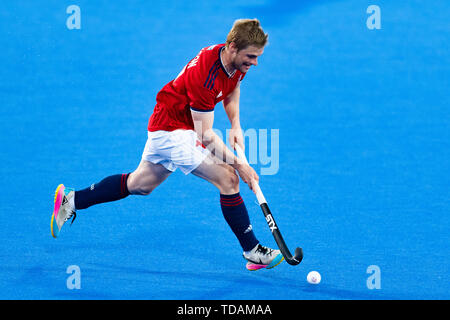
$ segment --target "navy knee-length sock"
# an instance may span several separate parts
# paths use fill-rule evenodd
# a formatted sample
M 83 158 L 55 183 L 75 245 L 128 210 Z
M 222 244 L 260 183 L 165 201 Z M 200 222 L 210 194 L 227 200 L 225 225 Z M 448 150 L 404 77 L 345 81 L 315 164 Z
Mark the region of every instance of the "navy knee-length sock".
M 126 197 L 130 194 L 127 188 L 127 181 L 129 174 L 120 174 L 114 175 L 107 177 L 98 183 L 93 184 L 89 187 L 79 191 L 75 191 L 75 209 L 85 209 L 93 205 L 108 202 L 114 201 L 122 199 Z
M 238 239 L 244 251 L 249 251 L 253 249 L 259 242 L 254 235 L 247 210 L 243 200 L 239 193 L 231 195 L 225 195 L 221 194 L 220 197 L 221 208 L 225 219 L 235 235 Z

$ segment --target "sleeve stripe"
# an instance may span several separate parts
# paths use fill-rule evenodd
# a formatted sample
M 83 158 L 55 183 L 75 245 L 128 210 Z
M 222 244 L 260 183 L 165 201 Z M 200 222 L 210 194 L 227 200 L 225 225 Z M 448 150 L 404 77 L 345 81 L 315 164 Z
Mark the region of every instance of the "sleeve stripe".
M 218 70 L 217 71 L 214 76 L 212 80 L 212 84 L 211 82 L 209 90 L 210 89 L 211 91 L 214 87 L 215 80 L 217 77 L 219 73 Z
M 208 110 L 200 109 L 192 107 L 190 107 L 191 110 L 195 112 L 204 112 L 202 113 L 206 112 L 210 112 L 214 111 L 214 109 Z
M 209 72 L 208 76 L 204 84 L 204 87 L 209 87 L 211 81 L 213 76 L 216 72 L 220 66 L 220 62 L 221 61 L 217 60 L 210 69 Z

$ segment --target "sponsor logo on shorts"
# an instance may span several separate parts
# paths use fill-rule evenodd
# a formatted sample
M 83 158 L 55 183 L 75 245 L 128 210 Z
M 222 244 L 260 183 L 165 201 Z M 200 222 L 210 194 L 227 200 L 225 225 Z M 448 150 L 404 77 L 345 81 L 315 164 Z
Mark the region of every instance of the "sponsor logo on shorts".
M 198 139 L 196 142 L 196 147 L 201 146 L 203 149 L 207 149 L 206 148 Z

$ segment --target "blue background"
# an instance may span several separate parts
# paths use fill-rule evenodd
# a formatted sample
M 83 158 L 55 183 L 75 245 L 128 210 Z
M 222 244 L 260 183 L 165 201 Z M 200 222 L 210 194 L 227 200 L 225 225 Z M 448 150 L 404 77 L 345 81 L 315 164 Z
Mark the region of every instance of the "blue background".
M 0 184 L 0 299 L 450 299 L 449 221 L 450 198 L 449 69 L 449 1 L 365 1 L 361 0 L 297 1 L 136 1 L 29 1 L 3 1 L 0 12 Z M 58 240 L 50 236 L 50 225 L 54 191 L 59 182 L 79 190 L 112 174 L 135 170 L 145 144 L 147 120 L 154 108 L 156 93 L 203 47 L 223 42 L 235 19 L 257 17 L 271 37 L 258 66 L 251 69 L 241 86 L 241 122 L 244 129 L 280 129 L 279 168 L 278 174 L 261 176 L 261 186 L 290 249 L 302 246 L 305 253 L 304 261 L 296 268 L 284 263 L 273 270 L 247 271 L 239 244 L 221 216 L 218 191 L 205 181 L 176 172 L 148 197 L 133 197 L 80 211 L 73 227 L 64 227 Z M 276 246 L 253 195 L 244 184 L 242 190 L 257 237 L 266 245 Z M 81 30 L 68 30 L 66 8 L 73 3 L 81 7 Z M 381 8 L 381 30 L 368 30 L 366 8 L 373 3 Z M 66 285 L 69 265 L 79 265 L 81 272 L 81 290 L 69 290 Z M 381 271 L 381 290 L 367 289 L 368 266 L 377 264 Z M 229 126 L 222 105 L 217 105 L 215 127 L 223 131 Z M 308 284 L 305 277 L 310 270 L 320 271 L 323 280 L 317 287 Z M 257 172 L 265 165 L 255 164 Z

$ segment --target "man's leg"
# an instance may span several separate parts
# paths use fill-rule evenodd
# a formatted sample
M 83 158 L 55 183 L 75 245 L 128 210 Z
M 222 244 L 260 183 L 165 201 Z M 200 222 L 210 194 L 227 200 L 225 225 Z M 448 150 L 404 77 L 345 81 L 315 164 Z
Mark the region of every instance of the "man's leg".
M 105 178 L 98 183 L 94 184 L 82 190 L 77 191 L 67 188 L 62 185 L 58 186 L 55 196 L 55 205 L 51 223 L 51 233 L 56 238 L 63 224 L 72 217 L 75 218 L 76 214 L 76 210 L 85 209 L 91 206 L 102 203 L 120 200 L 131 194 L 138 195 L 148 195 L 170 175 L 171 171 L 167 170 L 164 166 L 141 160 L 140 164 L 134 172 L 127 174 L 119 174 L 110 176 Z
M 119 174 L 107 177 L 98 183 L 79 191 L 75 191 L 74 200 L 75 210 L 85 209 L 93 205 L 108 202 L 119 200 L 124 198 L 131 194 L 136 195 L 148 195 L 172 173 L 160 164 L 154 164 L 142 159 L 138 167 L 134 172 L 127 174 Z
M 270 269 L 278 265 L 284 260 L 280 251 L 271 249 L 261 245 L 254 235 L 246 207 L 239 193 L 239 184 L 240 178 L 232 167 L 224 163 L 217 163 L 210 154 L 207 159 L 200 164 L 192 173 L 197 176 L 207 180 L 216 186 L 220 192 L 220 196 L 221 208 L 225 219 L 238 239 L 244 251 L 243 256 L 247 261 L 246 268 L 251 271 L 266 268 Z
M 226 221 L 238 239 L 244 251 L 251 251 L 259 242 L 254 235 L 247 210 L 243 200 L 239 192 L 239 177 L 235 172 L 234 168 L 227 164 L 223 163 L 217 163 L 217 160 L 213 160 L 211 155 L 207 160 L 202 162 L 192 173 L 197 176 L 202 178 L 210 182 L 218 188 L 220 192 L 220 200 L 222 212 Z

